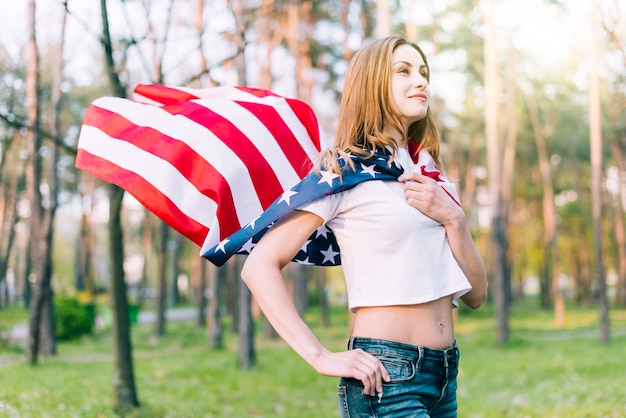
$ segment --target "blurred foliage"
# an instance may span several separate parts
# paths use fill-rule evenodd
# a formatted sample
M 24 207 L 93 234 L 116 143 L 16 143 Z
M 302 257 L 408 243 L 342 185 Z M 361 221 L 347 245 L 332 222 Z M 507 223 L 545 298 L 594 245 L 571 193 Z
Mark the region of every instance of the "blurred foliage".
M 58 339 L 62 341 L 67 340 L 77 339 L 92 332 L 93 326 L 95 319 L 95 305 L 90 303 L 81 303 L 78 298 L 74 297 L 61 295 L 54 298 L 55 319 L 56 329 Z

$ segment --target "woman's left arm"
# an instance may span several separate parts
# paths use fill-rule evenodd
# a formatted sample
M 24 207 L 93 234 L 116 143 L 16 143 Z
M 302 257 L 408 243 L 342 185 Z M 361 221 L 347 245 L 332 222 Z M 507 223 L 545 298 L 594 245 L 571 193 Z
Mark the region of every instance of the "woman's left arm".
M 451 250 L 457 262 L 472 285 L 472 290 L 460 298 L 470 307 L 477 308 L 485 301 L 487 294 L 487 279 L 485 267 L 472 238 L 463 209 L 454 201 L 448 195 L 438 182 L 429 177 L 414 172 L 402 174 L 398 180 L 404 183 L 405 196 L 408 204 L 414 207 L 431 218 L 439 222 L 445 227 L 448 240 Z

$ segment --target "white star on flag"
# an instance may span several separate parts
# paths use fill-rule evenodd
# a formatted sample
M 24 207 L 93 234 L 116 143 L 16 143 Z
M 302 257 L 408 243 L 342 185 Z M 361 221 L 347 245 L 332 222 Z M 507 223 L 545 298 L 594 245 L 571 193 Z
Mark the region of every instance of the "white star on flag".
M 324 223 L 323 225 L 319 227 L 316 231 L 316 237 L 321 237 L 319 236 L 327 237 L 329 230 L 325 225 Z
M 294 191 L 290 189 L 291 190 L 286 190 L 282 195 L 279 201 L 279 203 L 281 202 L 285 202 L 288 204 L 286 205 L 290 205 L 290 198 L 298 193 Z
M 339 177 L 339 175 L 335 173 L 328 171 L 320 171 L 321 175 L 321 177 L 317 184 L 319 184 L 323 182 L 326 182 L 331 187 L 334 179 Z
M 222 251 L 223 253 L 227 252 L 225 250 L 225 246 L 229 241 L 229 239 L 224 239 L 226 240 L 221 241 L 218 245 L 215 250 L 215 252 Z
M 245 243 L 241 249 L 243 251 L 250 253 L 252 250 L 256 245 L 255 243 L 254 245 L 252 238 Z
M 337 255 L 339 255 L 339 252 L 333 251 L 332 246 L 333 245 L 329 246 L 327 250 L 322 250 L 321 252 L 324 257 L 324 258 L 322 263 L 326 263 L 328 261 L 332 263 L 334 263 L 335 260 L 334 260 Z
M 366 173 L 369 174 L 374 178 L 376 177 L 376 172 L 374 171 L 375 167 L 375 165 L 374 164 L 370 165 L 366 165 L 363 163 L 361 163 L 361 169 L 362 167 L 361 173 L 364 174 Z

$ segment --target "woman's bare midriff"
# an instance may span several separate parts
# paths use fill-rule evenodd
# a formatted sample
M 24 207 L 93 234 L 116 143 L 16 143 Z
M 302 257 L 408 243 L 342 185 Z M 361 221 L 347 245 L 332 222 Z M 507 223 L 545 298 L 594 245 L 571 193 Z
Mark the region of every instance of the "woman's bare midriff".
M 454 333 L 451 297 L 447 297 L 426 303 L 411 305 L 401 305 L 358 308 L 354 317 L 352 335 L 360 337 L 389 340 L 438 349 L 443 349 L 452 346 L 454 342 Z

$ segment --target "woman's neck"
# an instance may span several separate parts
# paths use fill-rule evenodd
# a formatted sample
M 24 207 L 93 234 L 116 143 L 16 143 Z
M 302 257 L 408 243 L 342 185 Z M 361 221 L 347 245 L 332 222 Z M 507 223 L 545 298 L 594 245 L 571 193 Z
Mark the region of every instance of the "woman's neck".
M 387 126 L 384 130 L 385 134 L 389 135 L 392 139 L 393 138 L 397 145 L 397 148 L 404 148 L 407 146 L 408 142 L 406 136 L 391 127 Z

